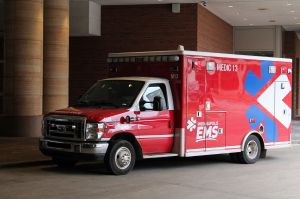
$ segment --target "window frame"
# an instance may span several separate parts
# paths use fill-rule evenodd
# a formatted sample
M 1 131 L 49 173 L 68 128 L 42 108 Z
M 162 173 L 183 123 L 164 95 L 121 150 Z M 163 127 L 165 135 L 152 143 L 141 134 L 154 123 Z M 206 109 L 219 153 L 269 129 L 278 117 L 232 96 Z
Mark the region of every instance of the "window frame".
M 166 108 L 161 110 L 161 111 L 168 110 L 169 110 L 168 96 L 167 87 L 165 83 L 159 82 L 161 83 L 151 83 L 147 85 L 142 95 L 141 94 L 141 98 L 139 100 L 140 103 L 143 99 L 143 97 L 149 87 L 153 87 L 157 86 L 160 87 L 161 90 L 165 99 Z M 146 111 L 154 111 L 152 110 L 143 110 Z M 141 111 L 140 105 L 139 108 Z

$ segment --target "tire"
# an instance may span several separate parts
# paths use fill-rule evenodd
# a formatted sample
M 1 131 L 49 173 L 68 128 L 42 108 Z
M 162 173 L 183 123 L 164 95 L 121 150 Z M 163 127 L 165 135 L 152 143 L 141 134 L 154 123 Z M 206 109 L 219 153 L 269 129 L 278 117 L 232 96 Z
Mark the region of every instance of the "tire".
M 70 168 L 75 167 L 75 166 L 77 162 L 76 160 L 72 160 L 60 158 L 54 157 L 52 159 L 55 164 L 59 167 L 64 168 Z
M 131 143 L 125 140 L 117 140 L 113 142 L 112 142 L 107 153 L 105 157 L 105 164 L 109 171 L 116 175 L 124 175 L 126 174 L 133 169 L 136 159 L 136 154 L 134 148 Z
M 244 148 L 242 152 L 238 154 L 238 158 L 241 163 L 248 164 L 252 164 L 256 162 L 260 157 L 261 153 L 261 144 L 258 138 L 254 135 L 250 135 L 247 139 L 245 143 L 245 144 Z

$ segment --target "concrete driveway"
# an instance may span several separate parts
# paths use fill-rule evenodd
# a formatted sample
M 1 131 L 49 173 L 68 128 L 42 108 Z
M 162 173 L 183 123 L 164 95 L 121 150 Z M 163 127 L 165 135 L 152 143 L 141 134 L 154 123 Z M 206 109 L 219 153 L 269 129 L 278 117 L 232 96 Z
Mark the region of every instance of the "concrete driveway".
M 188 158 L 184 159 L 176 158 L 146 160 L 138 162 L 134 170 L 126 176 L 115 176 L 109 175 L 101 163 L 87 163 L 81 164 L 73 169 L 66 170 L 57 167 L 50 161 L 46 160 L 35 162 L 8 164 L 0 166 L 0 196 L 5 199 L 28 198 L 34 199 L 43 198 L 81 198 L 114 199 L 119 198 L 142 199 L 176 198 L 181 199 L 198 198 L 236 198 L 240 199 L 247 198 L 299 198 L 300 190 L 300 146 L 296 145 L 288 149 L 280 149 L 269 151 L 266 159 L 262 159 L 255 164 L 251 165 L 232 163 L 227 155 L 204 157 Z
M 125 176 L 115 176 L 109 175 L 102 163 L 82 163 L 72 169 L 62 169 L 55 166 L 49 158 L 42 155 L 38 150 L 38 143 L 36 138 L 0 138 L 0 199 L 15 199 L 22 198 L 27 199 L 62 198 L 115 199 L 119 198 L 142 199 L 163 199 L 170 198 L 174 199 L 205 198 L 239 199 L 248 198 L 300 198 L 300 144 L 300 121 L 292 121 L 292 134 L 293 148 L 281 149 L 268 151 L 267 158 L 263 159 L 252 165 L 248 165 L 233 163 L 227 155 L 190 158 L 172 158 L 145 160 L 138 162 L 133 171 Z

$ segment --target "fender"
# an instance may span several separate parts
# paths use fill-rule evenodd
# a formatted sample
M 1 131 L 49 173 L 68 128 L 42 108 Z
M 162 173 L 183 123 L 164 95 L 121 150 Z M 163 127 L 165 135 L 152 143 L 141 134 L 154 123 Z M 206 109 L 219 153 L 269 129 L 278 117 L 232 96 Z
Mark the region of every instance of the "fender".
M 117 139 L 123 139 L 129 141 L 133 146 L 136 152 L 136 154 L 138 159 L 142 159 L 143 157 L 143 152 L 141 146 L 139 142 L 136 138 L 135 135 L 129 132 L 120 132 L 115 134 L 110 138 L 105 138 L 101 139 L 101 141 L 105 141 L 103 140 L 110 142 Z
M 261 134 L 264 132 L 261 132 L 260 134 L 260 132 L 253 130 L 251 131 L 245 136 L 243 140 L 242 145 L 241 151 L 245 151 L 244 150 L 245 143 L 248 137 L 253 134 L 258 135 L 258 137 L 261 142 L 262 139 L 262 146 L 261 146 L 263 150 L 265 148 L 264 141 L 264 140 Z

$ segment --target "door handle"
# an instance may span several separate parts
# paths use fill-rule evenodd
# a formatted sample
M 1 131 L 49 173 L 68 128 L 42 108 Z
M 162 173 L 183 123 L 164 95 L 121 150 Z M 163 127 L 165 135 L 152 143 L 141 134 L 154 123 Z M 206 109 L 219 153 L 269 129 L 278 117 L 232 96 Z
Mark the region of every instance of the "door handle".
M 284 116 L 285 114 L 286 116 L 287 111 L 285 108 L 283 111 Z
M 169 121 L 169 128 L 172 128 L 172 123 L 173 122 Z

